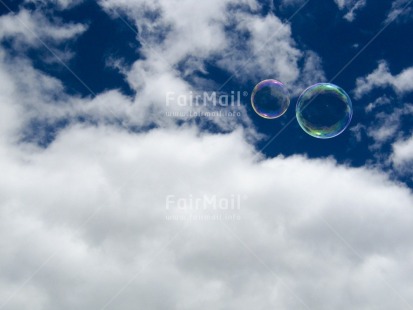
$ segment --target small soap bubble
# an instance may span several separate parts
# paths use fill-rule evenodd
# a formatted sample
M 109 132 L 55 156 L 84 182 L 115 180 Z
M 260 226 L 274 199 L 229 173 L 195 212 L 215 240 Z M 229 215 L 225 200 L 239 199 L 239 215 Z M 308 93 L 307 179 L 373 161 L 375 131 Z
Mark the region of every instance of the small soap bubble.
M 286 112 L 288 108 L 290 103 L 289 92 L 284 84 L 276 80 L 269 79 L 262 81 L 256 85 L 251 95 L 251 103 L 254 110 L 258 115 L 264 118 L 269 119 L 273 119 L 277 118 L 281 116 Z
M 296 107 L 296 117 L 299 124 L 306 133 L 314 137 L 322 139 L 326 139 L 335 137 L 341 134 L 349 126 L 353 113 L 353 109 L 351 100 L 347 93 L 340 87 L 329 83 L 318 83 L 307 88 L 299 97 Z

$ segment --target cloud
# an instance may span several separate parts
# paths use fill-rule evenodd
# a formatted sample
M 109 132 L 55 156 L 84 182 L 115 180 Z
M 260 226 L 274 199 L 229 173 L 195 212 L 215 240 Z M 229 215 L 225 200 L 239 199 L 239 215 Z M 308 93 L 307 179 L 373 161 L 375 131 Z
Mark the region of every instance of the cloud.
M 42 46 L 43 43 L 57 43 L 76 38 L 88 28 L 84 25 L 79 23 L 73 24 L 66 24 L 52 23 L 41 13 L 37 11 L 29 11 L 25 9 L 21 9 L 17 14 L 7 14 L 0 17 L 0 40 L 12 39 L 17 46 L 22 47 L 26 46 L 35 47 Z
M 236 12 L 232 15 L 233 23 L 236 25 L 234 31 L 235 35 L 229 38 L 232 48 L 228 52 L 223 54 L 218 64 L 232 73 L 234 77 L 243 81 L 249 80 L 256 81 L 271 78 L 277 79 L 288 85 L 291 90 L 302 88 L 316 82 L 325 79 L 321 64 L 321 60 L 316 53 L 309 51 L 302 51 L 297 47 L 292 35 L 291 26 L 273 15 L 269 15 L 262 17 L 245 12 Z M 248 36 L 249 40 L 243 40 L 239 38 L 243 36 Z
M 334 0 L 340 10 L 344 10 L 348 12 L 344 15 L 344 19 L 345 19 L 350 22 L 354 21 L 356 15 L 355 13 L 366 6 L 366 0 Z
M 154 53 L 156 57 L 162 56 L 166 62 L 172 66 L 176 64 L 190 56 L 195 56 L 203 60 L 218 52 L 220 52 L 228 46 L 222 26 L 227 17 L 227 7 L 232 4 L 237 5 L 244 5 L 251 8 L 256 7 L 255 1 L 245 0 L 231 0 L 206 2 L 180 1 L 158 1 L 156 2 L 144 0 L 134 1 L 123 1 L 103 0 L 99 2 L 103 8 L 115 17 L 120 17 L 116 12 L 121 12 L 126 14 L 137 27 L 139 34 L 138 40 L 142 42 L 144 51 L 149 56 Z
M 359 99 L 360 98 L 369 93 L 374 89 L 379 88 L 391 87 L 397 94 L 402 95 L 413 91 L 413 85 L 411 81 L 413 80 L 413 67 L 406 68 L 398 74 L 394 75 L 390 72 L 387 62 L 382 60 L 379 63 L 377 68 L 371 73 L 364 77 L 357 78 L 356 83 L 356 87 L 354 91 L 355 97 Z
M 117 1 L 105 0 L 100 2 L 103 8 L 116 18 L 124 12 L 135 25 L 139 34 L 138 39 L 143 45 L 142 51 L 145 55 L 145 59 L 137 61 L 128 74 L 128 79 L 133 87 L 141 89 L 141 80 L 137 80 L 144 74 L 169 74 L 175 69 L 180 68 L 180 72 L 184 72 L 186 80 L 192 76 L 204 72 L 207 64 L 212 65 L 228 72 L 234 80 L 245 82 L 246 80 L 255 81 L 262 78 L 278 78 L 286 83 L 290 83 L 293 90 L 300 84 L 309 84 L 308 80 L 304 81 L 303 77 L 313 80 L 324 76 L 321 66 L 321 61 L 313 51 L 301 51 L 293 40 L 290 25 L 282 22 L 279 18 L 271 14 L 264 16 L 257 14 L 261 7 L 254 1 L 238 0 L 215 1 L 210 3 L 186 1 L 177 3 L 173 1 L 159 1 L 155 3 L 147 1 Z M 205 88 L 205 81 L 199 79 L 193 88 Z M 214 86 L 218 90 L 225 85 L 219 84 Z M 301 71 L 302 63 L 307 70 Z
M 413 87 L 411 81 L 413 77 L 413 67 L 406 68 L 398 74 L 394 75 L 391 73 L 388 64 L 384 61 L 380 61 L 377 68 L 371 73 L 364 77 L 357 78 L 356 83 L 356 87 L 353 91 L 355 99 L 360 99 L 370 94 L 373 90 L 378 89 L 390 88 L 395 92 L 396 96 L 386 94 L 377 98 L 366 106 L 365 110 L 368 114 L 374 112 L 374 124 L 366 126 L 366 131 L 368 136 L 373 139 L 372 149 L 376 151 L 389 144 L 393 145 L 393 154 L 395 145 L 406 135 L 405 127 L 411 120 L 411 115 L 413 115 L 413 108 L 411 103 L 405 101 L 404 96 L 413 91 Z M 386 156 L 381 153 L 374 154 L 379 157 L 384 161 L 384 165 L 391 165 L 391 160 Z M 395 164 L 396 168 L 401 165 Z M 393 158 L 398 158 L 395 154 Z
M 354 126 L 349 129 L 352 133 L 353 134 L 355 139 L 357 142 L 361 142 L 362 140 L 362 133 L 366 130 L 366 126 L 363 125 L 359 123 L 358 124 Z
M 393 164 L 397 170 L 402 171 L 409 172 L 413 172 L 411 168 L 411 164 L 413 160 L 413 136 L 407 139 L 401 139 L 397 141 L 392 145 L 393 151 L 391 159 Z
M 42 143 L 51 127 L 60 130 L 58 123 L 62 122 L 71 123 L 82 119 L 89 123 L 120 124 L 128 128 L 143 128 L 149 126 L 172 126 L 181 121 L 194 122 L 197 118 L 200 126 L 207 126 L 212 123 L 218 126 L 222 131 L 232 130 L 240 124 L 251 125 L 246 110 L 241 101 L 246 100 L 241 90 L 230 94 L 216 92 L 215 88 L 203 89 L 196 89 L 194 84 L 188 82 L 160 58 L 151 58 L 146 61 L 137 61 L 129 70 L 125 69 L 124 74 L 130 76 L 130 83 L 139 94 L 134 98 L 126 97 L 116 90 L 110 90 L 92 97 L 81 98 L 76 96 L 67 96 L 65 86 L 58 80 L 34 68 L 30 60 L 24 57 L 24 52 L 15 57 L 2 52 L 1 57 L 5 80 L 12 80 L 15 86 L 14 101 L 23 109 L 21 127 L 26 127 L 29 137 L 24 134 L 24 139 L 30 138 Z M 61 27 L 50 24 L 40 12 L 30 15 L 28 11 L 23 9 L 16 15 L 10 15 L 4 16 L 0 19 L 7 27 L 3 29 L 4 39 L 9 38 L 20 44 L 16 48 L 21 51 L 21 44 L 29 45 L 33 48 L 43 48 L 40 40 L 55 43 L 69 37 L 73 38 L 74 32 L 68 31 L 72 27 L 65 25 Z M 216 96 L 217 100 L 211 99 L 207 102 L 193 103 L 191 98 L 198 90 L 204 96 L 204 89 L 206 97 Z M 22 26 L 27 25 L 21 18 L 30 20 L 34 23 L 31 28 L 47 29 L 35 34 Z M 30 127 L 33 122 L 41 125 L 36 125 L 37 131 L 33 136 L 30 132 L 34 129 Z M 220 106 L 220 98 L 228 100 L 228 106 Z M 202 117 L 191 116 L 195 113 L 202 113 Z M 142 78 L 135 84 L 133 80 L 137 78 Z M 217 114 L 217 104 L 222 115 Z M 54 49 L 52 58 L 58 53 Z M 251 126 L 250 134 L 253 135 L 253 127 Z M 167 100 L 169 92 L 172 100 Z
M 376 99 L 373 102 L 369 103 L 365 109 L 365 110 L 367 113 L 371 112 L 377 108 L 380 107 L 390 104 L 395 99 L 392 99 L 385 95 L 383 95 L 383 96 Z
M 375 124 L 369 127 L 367 132 L 370 137 L 374 139 L 375 143 L 375 147 L 381 146 L 384 143 L 396 138 L 400 135 L 399 132 L 402 126 L 402 118 L 413 114 L 413 105 L 409 104 L 405 104 L 402 108 L 396 108 L 389 113 L 382 112 L 376 113 L 375 118 Z
M 220 85 L 210 80 L 200 77 L 200 74 L 206 74 L 206 64 L 228 48 L 228 41 L 224 29 L 224 25 L 228 13 L 227 8 L 231 5 L 238 5 L 252 8 L 256 7 L 255 1 L 221 1 L 207 2 L 180 1 L 178 5 L 177 1 L 120 1 L 100 1 L 101 6 L 114 18 L 120 19 L 131 27 L 135 26 L 137 30 L 137 39 L 142 45 L 141 53 L 143 57 L 135 62 L 131 67 L 121 69 L 130 85 L 137 93 L 134 103 L 140 111 L 141 124 L 157 124 L 172 123 L 177 120 L 191 121 L 192 117 L 183 117 L 171 118 L 165 117 L 165 112 L 180 113 L 184 114 L 194 110 L 200 113 L 210 112 L 212 108 L 208 104 L 195 107 L 190 103 L 191 92 L 196 93 L 206 93 L 221 92 Z M 245 98 L 241 98 L 243 102 L 241 106 L 230 107 L 229 111 L 240 113 L 242 117 L 233 118 L 223 117 L 209 118 L 209 122 L 224 130 L 232 130 L 239 122 L 250 124 L 244 105 Z M 171 93 L 174 98 L 187 97 L 187 105 L 178 105 L 177 100 L 167 101 L 166 95 Z M 247 91 L 243 89 L 235 89 L 228 92 Z M 203 117 L 202 122 L 207 119 Z
M 135 134 L 111 127 L 92 127 L 75 125 L 63 131 L 48 149 L 28 152 L 16 147 L 8 149 L 19 156 L 2 156 L 3 175 L 11 176 L 1 186 L 1 242 L 5 254 L 0 259 L 2 303 L 7 302 L 6 308 L 23 309 L 29 303 L 36 309 L 102 308 L 109 302 L 108 308 L 127 309 L 134 307 L 150 309 L 172 308 L 197 309 L 223 306 L 227 309 L 248 309 L 253 305 L 260 310 L 275 306 L 287 309 L 306 308 L 328 309 L 338 304 L 355 309 L 372 309 L 404 304 L 403 298 L 412 303 L 409 287 L 412 249 L 411 234 L 413 219 L 411 209 L 413 197 L 407 189 L 388 181 L 385 175 L 372 171 L 339 166 L 331 160 L 310 160 L 300 156 L 257 160 L 253 148 L 244 141 L 242 132 L 220 135 L 201 134 L 194 128 L 153 130 L 147 133 Z M 169 215 L 190 216 L 192 210 L 167 208 L 166 199 L 170 194 L 189 202 L 190 196 L 229 197 L 233 194 L 242 196 L 240 208 L 232 211 L 242 219 L 217 221 L 209 220 L 188 221 L 168 220 Z M 222 209 L 194 210 L 196 216 L 224 213 Z M 43 268 L 24 286 L 26 279 L 47 260 Z M 401 297 L 388 289 L 388 283 Z M 344 290 L 347 298 L 341 297 Z
M 237 76 L 244 76 L 261 80 L 263 76 L 267 77 L 272 75 L 276 78 L 281 80 L 285 83 L 289 83 L 297 80 L 300 72 L 298 66 L 298 61 L 302 56 L 302 52 L 294 46 L 295 44 L 291 36 L 291 28 L 273 15 L 268 15 L 263 18 L 259 16 L 250 14 L 245 12 L 236 12 L 233 16 L 236 27 L 236 33 L 244 33 L 250 36 L 250 39 L 245 42 L 240 40 L 235 35 L 231 46 L 236 46 L 236 49 L 232 49 L 230 54 L 226 55 L 220 60 L 220 64 Z M 260 77 L 256 77 L 258 71 Z
M 389 23 L 394 21 L 399 22 L 403 22 L 410 21 L 412 17 L 412 11 L 411 2 L 407 0 L 394 0 L 392 3 L 391 8 L 388 13 L 386 19 L 383 23 Z

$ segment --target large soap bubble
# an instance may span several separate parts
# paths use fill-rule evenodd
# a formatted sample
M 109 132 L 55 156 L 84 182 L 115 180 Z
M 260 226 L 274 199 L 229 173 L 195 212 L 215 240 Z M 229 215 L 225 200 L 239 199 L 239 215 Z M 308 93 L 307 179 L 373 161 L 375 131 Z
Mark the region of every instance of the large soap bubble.
M 269 119 L 274 119 L 279 117 L 283 115 L 287 110 L 289 106 L 290 102 L 289 93 L 284 84 L 276 80 L 268 79 L 269 80 L 264 80 L 257 84 L 254 89 L 251 96 L 251 103 L 254 110 L 258 115 L 264 118 Z
M 296 116 L 299 124 L 305 132 L 314 137 L 322 139 L 326 139 L 335 137 L 342 133 L 348 126 L 351 120 L 353 112 L 352 103 L 347 93 L 341 88 L 333 84 L 327 83 L 318 83 L 306 89 L 299 97 L 296 108 Z

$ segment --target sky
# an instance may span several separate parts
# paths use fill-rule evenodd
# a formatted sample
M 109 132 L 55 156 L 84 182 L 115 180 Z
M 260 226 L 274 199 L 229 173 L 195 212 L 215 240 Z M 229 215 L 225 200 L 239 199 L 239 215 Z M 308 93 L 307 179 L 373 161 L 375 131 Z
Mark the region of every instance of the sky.
M 0 0 L 0 246 L 0 310 L 131 309 L 226 309 L 274 309 L 297 310 L 352 309 L 356 310 L 413 309 L 413 130 L 413 1 L 403 0 L 145 0 Z M 354 112 L 348 130 L 333 139 L 315 139 L 304 132 L 295 119 L 295 105 L 301 92 L 311 85 L 327 81 L 340 86 L 351 96 Z M 250 96 L 255 84 L 268 78 L 284 82 L 291 95 L 291 106 L 281 118 L 270 120 L 259 117 L 251 107 Z M 207 98 L 213 94 L 222 99 L 229 98 L 230 104 L 218 104 Z M 194 95 L 208 94 L 200 104 L 194 103 Z

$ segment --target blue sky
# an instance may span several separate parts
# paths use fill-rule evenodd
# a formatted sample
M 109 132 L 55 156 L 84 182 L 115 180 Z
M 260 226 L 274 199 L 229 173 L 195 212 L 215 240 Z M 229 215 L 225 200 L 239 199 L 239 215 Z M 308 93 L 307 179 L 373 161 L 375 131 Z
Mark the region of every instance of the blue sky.
M 413 213 L 413 130 L 413 2 L 406 0 L 287 0 L 273 1 L 241 0 L 96 0 L 30 0 L 12 1 L 0 0 L 0 147 L 0 163 L 4 170 L 0 195 L 0 244 L 6 254 L 0 260 L 0 309 L 122 309 L 250 309 L 321 309 L 342 308 L 365 309 L 412 308 L 412 299 Z M 295 106 L 298 96 L 308 85 L 329 81 L 345 89 L 352 99 L 355 114 L 347 130 L 335 139 L 320 140 L 305 134 L 295 119 Z M 249 96 L 257 82 L 272 78 L 284 82 L 291 92 L 291 104 L 286 114 L 275 120 L 261 119 L 251 108 Z M 189 94 L 216 92 L 221 95 L 240 92 L 240 105 L 222 107 L 190 104 Z M 216 111 L 233 112 L 237 116 L 205 116 Z M 219 205 L 240 201 L 233 209 Z M 178 97 L 184 98 L 185 104 L 178 104 Z

